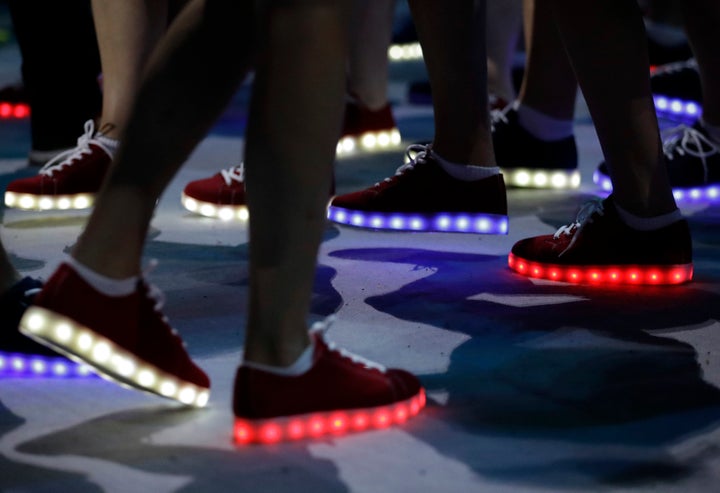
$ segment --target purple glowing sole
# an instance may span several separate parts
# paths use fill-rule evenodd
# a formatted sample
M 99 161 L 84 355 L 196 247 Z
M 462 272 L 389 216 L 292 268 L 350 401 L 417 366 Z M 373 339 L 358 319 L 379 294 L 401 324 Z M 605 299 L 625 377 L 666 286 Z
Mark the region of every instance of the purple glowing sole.
M 85 378 L 90 377 L 94 378 L 98 376 L 88 366 L 80 365 L 60 356 L 55 357 L 24 354 L 20 353 L 9 353 L 0 351 L 0 377 L 49 378 Z
M 358 211 L 331 206 L 328 210 L 328 219 L 336 223 L 355 227 L 382 230 L 428 232 L 454 232 L 478 234 L 508 234 L 508 220 L 507 215 L 479 213 L 414 213 L 374 212 Z
M 720 184 L 709 184 L 704 186 L 692 187 L 673 187 L 673 194 L 677 202 L 690 203 L 696 202 L 701 203 L 716 203 L 720 202 Z M 596 170 L 593 175 L 593 182 L 597 185 L 604 191 L 610 193 L 613 188 L 610 177 Z

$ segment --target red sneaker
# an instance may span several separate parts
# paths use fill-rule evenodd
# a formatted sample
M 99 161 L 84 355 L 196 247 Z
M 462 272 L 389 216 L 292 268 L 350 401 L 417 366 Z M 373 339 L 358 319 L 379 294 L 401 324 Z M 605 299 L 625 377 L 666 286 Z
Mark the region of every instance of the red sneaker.
M 432 156 L 429 146 L 415 144 L 408 147 L 407 153 L 409 161 L 398 169 L 394 176 L 386 179 L 365 190 L 338 196 L 331 201 L 328 214 L 330 220 L 345 225 L 375 229 L 455 232 L 497 234 L 507 234 L 508 226 L 506 193 L 502 174 L 475 181 L 464 181 L 456 179 L 447 174 Z
M 356 101 L 349 101 L 346 105 L 342 135 L 337 145 L 337 155 L 341 156 L 350 154 L 360 151 L 372 151 L 385 150 L 399 147 L 401 142 L 401 136 L 396 124 L 390 103 L 377 110 L 371 110 Z
M 684 283 L 692 279 L 693 271 L 691 238 L 687 222 L 683 219 L 661 229 L 650 231 L 637 231 L 628 226 L 619 218 L 611 196 L 601 202 L 597 201 L 588 203 L 581 210 L 575 223 L 561 227 L 555 234 L 528 238 L 517 242 L 513 247 L 508 260 L 510 268 L 529 277 L 574 283 L 601 284 L 648 284 L 655 285 Z
M 159 310 L 161 306 L 160 295 L 156 288 L 139 281 L 135 292 L 127 296 L 111 297 L 98 292 L 84 281 L 69 264 L 62 264 L 34 300 L 34 305 L 28 308 L 20 323 L 22 333 L 76 361 L 88 364 L 102 376 L 120 384 L 159 395 L 188 405 L 203 407 L 208 402 L 210 382 L 205 373 L 193 363 L 186 351 L 182 341 Z
M 244 164 L 223 170 L 211 177 L 193 181 L 187 184 L 183 191 L 181 198 L 182 205 L 189 211 L 205 216 L 227 220 L 236 220 L 247 221 L 248 215 L 245 192 L 244 175 Z
M 95 196 L 101 185 L 112 160 L 111 152 L 96 138 L 93 121 L 89 120 L 85 125 L 85 133 L 78 139 L 77 147 L 60 154 L 43 166 L 36 176 L 14 180 L 8 184 L 5 194 L 5 205 L 9 207 L 30 210 L 52 210 L 83 209 L 91 207 Z
M 237 444 L 260 443 L 266 444 L 331 435 L 339 435 L 401 424 L 418 413 L 425 404 L 425 393 L 418 379 L 406 371 L 395 369 L 388 369 L 337 348 L 325 340 L 323 334 L 326 324 L 320 322 L 311 332 L 315 345 L 313 368 L 298 376 L 280 376 L 244 364 L 237 371 L 234 389 L 234 439 Z

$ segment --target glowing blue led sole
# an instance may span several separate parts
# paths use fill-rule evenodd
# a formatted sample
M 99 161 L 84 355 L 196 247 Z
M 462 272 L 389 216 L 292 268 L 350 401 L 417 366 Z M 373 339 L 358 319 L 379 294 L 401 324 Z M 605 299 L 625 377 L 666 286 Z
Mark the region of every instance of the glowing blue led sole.
M 483 234 L 508 234 L 508 217 L 500 214 L 472 213 L 395 213 L 369 212 L 355 211 L 334 206 L 330 206 L 328 210 L 328 219 L 337 223 L 356 227 L 383 230 L 429 232 L 453 232 Z
M 667 97 L 662 95 L 653 95 L 656 110 L 659 115 L 674 118 L 687 119 L 693 121 L 700 117 L 702 113 L 702 108 L 700 104 L 694 101 L 688 101 L 676 98 Z
M 720 202 L 720 184 L 711 184 L 701 187 L 689 187 L 685 188 L 673 187 L 673 194 L 677 202 L 688 203 L 707 203 Z M 606 192 L 612 192 L 613 186 L 610 177 L 596 170 L 593 176 L 593 182 Z
M 0 352 L 0 377 L 13 377 L 76 378 L 95 377 L 97 376 L 88 365 L 80 365 L 60 356 L 56 357 L 31 355 L 18 353 L 14 353 Z

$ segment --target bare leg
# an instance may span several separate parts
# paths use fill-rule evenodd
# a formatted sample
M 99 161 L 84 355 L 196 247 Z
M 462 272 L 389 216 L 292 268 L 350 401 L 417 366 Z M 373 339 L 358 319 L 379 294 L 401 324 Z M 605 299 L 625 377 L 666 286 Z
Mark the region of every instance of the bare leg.
M 527 57 L 525 71 L 519 99 L 521 103 L 556 119 L 573 120 L 577 89 L 576 78 L 554 21 L 551 8 L 547 0 L 524 0 L 524 16 Z
M 361 101 L 363 105 L 372 110 L 381 109 L 387 102 L 388 70 L 388 58 L 387 51 L 391 41 L 395 4 L 395 0 L 353 0 L 352 11 L 352 20 L 348 67 L 348 92 Z
M 488 88 L 490 93 L 509 102 L 517 98 L 512 78 L 512 64 L 519 38 L 522 16 L 522 0 L 488 0 L 487 5 L 488 12 L 487 39 L 488 69 Z
M 169 181 L 224 108 L 247 71 L 252 50 L 253 16 L 251 2 L 229 2 L 209 0 L 197 0 L 179 16 L 149 65 L 148 78 L 138 94 L 123 146 L 119 150 L 117 163 L 99 196 L 85 230 L 75 247 L 74 256 L 82 263 L 99 273 L 112 278 L 125 278 L 139 274 L 141 256 L 147 230 L 157 200 Z M 162 58 L 167 51 L 174 51 L 175 57 Z M 213 91 L 197 91 L 197 87 L 212 87 Z
M 485 43 L 486 4 L 484 0 L 476 1 L 471 0 L 446 2 L 439 2 L 435 0 L 410 0 L 409 3 L 422 47 L 432 89 L 435 124 L 434 150 L 447 160 L 457 163 L 471 163 L 483 166 L 495 166 L 495 159 L 492 147 L 488 107 L 487 78 L 487 65 Z
M 636 2 L 628 0 L 589 0 L 582 2 L 571 0 L 552 0 L 556 21 L 590 110 L 613 180 L 614 198 L 624 210 L 641 217 L 655 216 L 674 211 L 676 207 L 668 179 L 649 80 L 649 67 L 645 33 L 640 10 Z
M 250 213 L 250 307 L 245 354 L 246 360 L 285 367 L 293 362 L 308 344 L 306 318 L 312 290 L 317 252 L 326 223 L 327 190 L 330 186 L 332 164 L 344 106 L 346 48 L 344 2 L 322 0 L 307 6 L 275 9 L 267 26 L 268 42 L 259 59 L 247 135 L 247 190 Z
M 686 30 L 695 56 L 698 62 L 703 90 L 703 120 L 712 125 L 720 126 L 720 41 L 717 30 L 720 23 L 720 3 L 715 0 L 688 0 L 681 3 L 684 10 Z
M 92 0 L 93 16 L 96 27 L 103 74 L 103 99 L 102 114 L 99 126 L 105 135 L 114 138 L 119 137 L 127 122 L 134 97 L 139 87 L 143 69 L 152 50 L 167 29 L 167 0 L 124 0 L 119 2 L 110 0 Z

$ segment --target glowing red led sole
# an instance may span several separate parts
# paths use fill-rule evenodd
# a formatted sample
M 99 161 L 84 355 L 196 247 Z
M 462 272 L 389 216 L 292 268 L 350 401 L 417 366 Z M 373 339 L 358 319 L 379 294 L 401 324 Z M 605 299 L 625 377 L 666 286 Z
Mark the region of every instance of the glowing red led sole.
M 259 444 L 273 444 L 283 442 L 317 438 L 325 436 L 340 436 L 350 433 L 386 428 L 392 425 L 402 424 L 419 413 L 426 403 L 425 391 L 421 389 L 419 393 L 407 400 L 384 406 L 351 410 L 342 410 L 266 419 L 253 419 L 235 418 L 233 437 L 236 445 Z
M 671 285 L 689 282 L 693 276 L 693 264 L 663 265 L 612 265 L 578 266 L 543 263 L 529 261 L 510 253 L 508 257 L 508 265 L 513 270 L 528 277 L 579 284 L 614 285 Z

